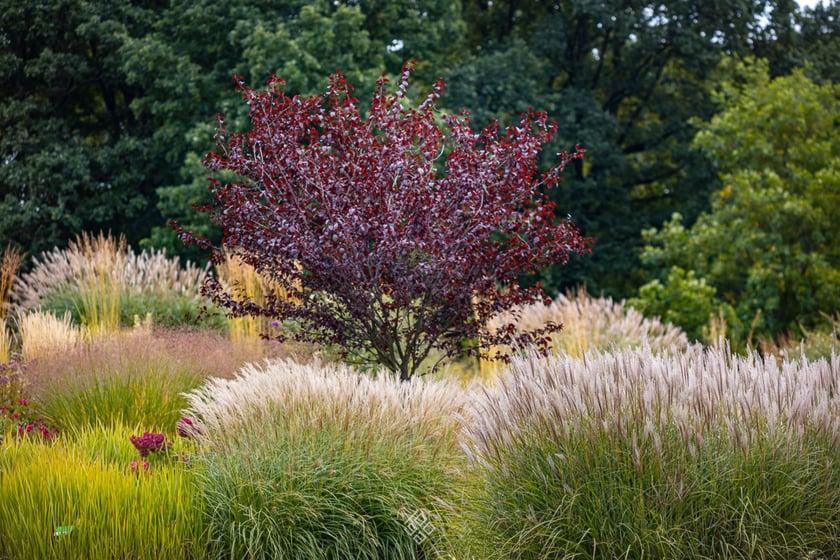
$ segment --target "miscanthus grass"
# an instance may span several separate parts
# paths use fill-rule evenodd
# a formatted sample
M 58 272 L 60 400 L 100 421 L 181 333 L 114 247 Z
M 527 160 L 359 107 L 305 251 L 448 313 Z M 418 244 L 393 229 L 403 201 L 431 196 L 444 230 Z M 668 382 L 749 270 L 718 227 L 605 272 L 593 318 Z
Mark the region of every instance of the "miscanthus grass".
M 467 485 L 463 532 L 464 556 L 482 558 L 663 558 L 702 559 L 831 557 L 840 547 L 840 361 L 835 354 L 829 362 L 779 362 L 754 355 L 735 357 L 725 348 L 659 353 L 640 347 L 611 353 L 591 352 L 578 359 L 560 355 L 544 359 L 533 356 L 515 360 L 498 385 L 473 401 L 464 417 L 464 448 L 473 466 L 472 483 Z
M 538 303 L 528 305 L 490 319 L 487 326 L 490 331 L 496 331 L 500 326 L 513 322 L 517 329 L 525 331 L 541 328 L 550 322 L 563 325 L 563 329 L 550 335 L 549 346 L 552 353 L 580 357 L 587 352 L 595 350 L 606 351 L 646 345 L 655 350 L 682 349 L 688 346 L 688 340 L 684 332 L 670 323 L 666 324 L 654 319 L 645 318 L 639 311 L 607 297 L 594 298 L 583 289 L 557 295 L 549 306 Z M 500 354 L 509 353 L 511 348 L 495 347 L 483 351 L 479 363 L 481 378 L 493 380 L 504 367 L 504 363 L 496 358 Z
M 106 428 L 90 426 L 75 434 L 65 434 L 50 445 L 28 438 L 5 438 L 0 444 L 0 557 L 12 560 L 64 558 L 133 558 L 184 559 L 204 557 L 206 539 L 201 518 L 201 508 L 191 480 L 192 471 L 177 463 L 155 463 L 147 470 L 132 470 L 129 465 L 138 454 L 128 441 L 132 431 L 121 424 Z
M 212 380 L 187 396 L 190 405 L 186 414 L 196 420 L 196 439 L 206 451 L 201 461 L 201 486 L 214 558 L 360 559 L 399 559 L 432 558 L 446 549 L 452 501 L 457 493 L 456 468 L 462 461 L 455 438 L 457 424 L 452 415 L 464 405 L 464 392 L 455 384 L 420 380 L 402 383 L 386 375 L 361 375 L 343 366 L 278 361 L 244 367 L 233 380 Z
M 155 324 L 173 326 L 194 320 L 203 302 L 199 290 L 207 271 L 188 262 L 183 267 L 177 258 L 169 258 L 161 251 L 143 251 L 137 254 L 127 246 L 125 239 L 102 234 L 94 235 L 85 233 L 70 242 L 68 247 L 47 252 L 35 260 L 33 268 L 18 279 L 11 293 L 12 301 L 21 313 L 41 309 L 61 315 L 66 311 L 71 312 L 75 321 L 87 326 L 91 333 L 111 332 L 121 326 L 130 326 L 149 313 Z M 204 324 L 214 325 L 212 317 Z

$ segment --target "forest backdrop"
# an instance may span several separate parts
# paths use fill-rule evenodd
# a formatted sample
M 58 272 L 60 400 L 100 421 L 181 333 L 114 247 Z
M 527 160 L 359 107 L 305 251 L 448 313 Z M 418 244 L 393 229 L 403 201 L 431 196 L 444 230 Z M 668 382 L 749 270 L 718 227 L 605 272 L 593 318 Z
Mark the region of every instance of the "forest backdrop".
M 548 293 L 585 285 L 590 293 L 628 299 L 647 312 L 677 322 L 696 337 L 707 336 L 709 315 L 721 315 L 735 334 L 758 333 L 767 336 L 832 323 L 840 310 L 840 251 L 834 241 L 840 229 L 840 147 L 837 80 L 840 67 L 840 8 L 836 1 L 801 10 L 793 0 L 618 1 L 454 0 L 216 1 L 2 0 L 0 4 L 0 248 L 10 244 L 33 256 L 67 242 L 83 231 L 107 230 L 125 235 L 132 246 L 160 248 L 200 262 L 204 256 L 180 243 L 168 223 L 171 219 L 199 234 L 216 235 L 189 205 L 208 201 L 207 172 L 200 161 L 213 145 L 214 114 L 225 113 L 232 128 L 246 126 L 246 108 L 231 85 L 232 72 L 258 88 L 273 72 L 285 79 L 289 93 L 322 92 L 332 71 L 343 71 L 364 107 L 381 72 L 396 78 L 404 60 L 418 60 L 409 96 L 422 96 L 440 75 L 448 83 L 441 104 L 448 111 L 469 110 L 477 127 L 496 117 L 511 124 L 530 106 L 545 110 L 560 124 L 554 151 L 580 144 L 587 150 L 582 164 L 566 169 L 564 184 L 552 193 L 561 219 L 568 213 L 593 241 L 592 254 L 540 275 Z

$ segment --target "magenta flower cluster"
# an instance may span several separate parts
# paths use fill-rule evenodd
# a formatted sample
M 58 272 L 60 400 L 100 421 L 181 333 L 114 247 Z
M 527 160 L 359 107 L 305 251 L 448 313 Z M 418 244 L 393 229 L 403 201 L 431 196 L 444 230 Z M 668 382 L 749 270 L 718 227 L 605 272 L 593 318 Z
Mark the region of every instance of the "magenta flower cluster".
M 143 436 L 130 435 L 130 441 L 138 451 L 143 458 L 147 457 L 151 453 L 157 453 L 172 446 L 172 442 L 167 442 L 165 434 L 152 432 L 144 432 Z

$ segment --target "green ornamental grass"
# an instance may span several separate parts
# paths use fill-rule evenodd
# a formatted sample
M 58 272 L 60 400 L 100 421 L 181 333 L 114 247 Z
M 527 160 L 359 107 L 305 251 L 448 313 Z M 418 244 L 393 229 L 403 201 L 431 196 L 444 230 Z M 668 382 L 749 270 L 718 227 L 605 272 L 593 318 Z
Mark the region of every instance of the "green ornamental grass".
M 457 490 L 456 468 L 461 462 L 455 436 L 456 423 L 452 414 L 463 405 L 463 393 L 454 383 L 414 381 L 402 383 L 384 374 L 375 378 L 338 366 L 305 365 L 284 361 L 245 367 L 233 381 L 214 380 L 188 396 L 198 441 L 207 450 L 201 459 L 201 487 L 214 558 L 361 559 L 400 559 L 433 558 L 446 550 L 451 508 Z
M 90 426 L 74 434 L 66 434 L 50 445 L 31 438 L 6 438 L 0 445 L 0 557 L 14 560 L 64 558 L 124 558 L 187 559 L 204 557 L 206 543 L 201 514 L 201 506 L 192 481 L 193 471 L 175 460 L 158 457 L 146 468 L 131 468 L 138 455 L 129 441 L 132 430 L 118 424 L 106 428 Z
M 476 398 L 465 416 L 465 447 L 473 465 L 463 508 L 463 557 L 504 559 L 641 558 L 714 559 L 831 557 L 840 547 L 840 403 L 836 399 L 840 360 L 778 364 L 755 356 L 733 357 L 727 349 L 694 349 L 686 352 L 656 355 L 647 349 L 588 354 L 581 360 L 555 356 L 545 361 L 534 356 L 515 361 L 497 389 Z

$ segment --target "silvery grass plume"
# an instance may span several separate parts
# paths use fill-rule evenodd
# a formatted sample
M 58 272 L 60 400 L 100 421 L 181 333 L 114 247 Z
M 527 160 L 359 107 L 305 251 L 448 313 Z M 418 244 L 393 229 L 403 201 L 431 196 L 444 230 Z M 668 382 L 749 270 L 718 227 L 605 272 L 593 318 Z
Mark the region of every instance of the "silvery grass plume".
M 465 393 L 456 383 L 417 378 L 403 383 L 388 374 L 367 375 L 338 364 L 301 364 L 287 360 L 244 366 L 232 380 L 214 379 L 187 395 L 189 428 L 185 435 L 196 439 L 200 447 L 201 492 L 207 506 L 209 531 L 213 535 L 212 550 L 219 557 L 373 559 L 437 558 L 449 545 L 449 528 L 461 491 L 457 481 L 465 460 L 457 445 L 455 412 L 461 411 L 466 401 Z
M 471 459 L 489 467 L 505 447 L 536 429 L 554 441 L 565 441 L 573 434 L 599 433 L 632 441 L 636 458 L 651 448 L 661 459 L 664 433 L 675 428 L 683 444 L 693 455 L 704 447 L 705 439 L 723 431 L 730 435 L 735 451 L 749 455 L 751 443 L 762 437 L 794 447 L 805 431 L 826 436 L 833 445 L 840 445 L 840 358 L 835 353 L 830 360 L 782 362 L 753 353 L 737 357 L 724 345 L 713 348 L 694 346 L 682 352 L 653 352 L 649 347 L 629 348 L 611 353 L 593 350 L 580 359 L 559 355 L 544 358 L 532 354 L 514 359 L 496 387 L 486 390 L 471 402 L 463 419 L 463 447 Z
M 457 383 L 444 380 L 414 380 L 404 383 L 388 375 L 363 375 L 342 364 L 300 364 L 290 359 L 245 365 L 233 379 L 211 379 L 202 387 L 185 395 L 190 408 L 184 413 L 196 419 L 196 437 L 211 446 L 223 445 L 228 438 L 236 439 L 241 429 L 260 423 L 262 419 L 280 419 L 288 429 L 313 429 L 327 425 L 350 431 L 362 438 L 369 436 L 377 439 L 410 431 L 443 441 L 457 429 L 456 412 L 461 411 L 467 400 L 466 391 Z
M 188 262 L 183 267 L 177 258 L 168 258 L 163 251 L 145 250 L 138 254 L 128 248 L 124 238 L 116 239 L 110 236 L 83 234 L 69 243 L 66 249 L 57 248 L 44 253 L 37 259 L 32 270 L 22 275 L 12 288 L 12 300 L 20 311 L 24 312 L 38 308 L 48 302 L 57 292 L 80 285 L 93 276 L 107 274 L 119 286 L 131 292 L 140 292 L 151 289 L 157 292 L 196 295 L 208 271 Z
M 657 320 L 646 318 L 637 310 L 626 306 L 623 301 L 617 302 L 605 297 L 595 298 L 589 295 L 583 290 L 557 295 L 550 305 L 532 304 L 515 310 L 520 315 L 513 321 L 518 330 L 533 330 L 551 322 L 562 324 L 563 330 L 552 334 L 550 344 L 553 352 L 579 357 L 591 350 L 607 350 L 646 345 L 656 351 L 674 348 L 683 349 L 688 346 L 688 340 L 684 332 L 670 323 L 664 324 Z M 492 332 L 500 326 L 509 323 L 514 315 L 507 314 L 492 318 L 487 327 Z

